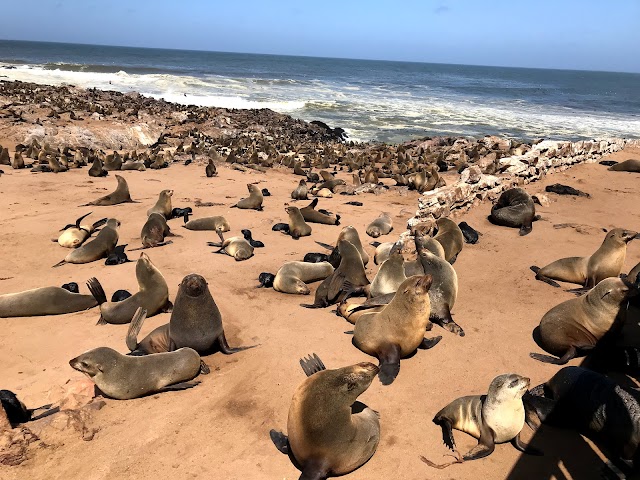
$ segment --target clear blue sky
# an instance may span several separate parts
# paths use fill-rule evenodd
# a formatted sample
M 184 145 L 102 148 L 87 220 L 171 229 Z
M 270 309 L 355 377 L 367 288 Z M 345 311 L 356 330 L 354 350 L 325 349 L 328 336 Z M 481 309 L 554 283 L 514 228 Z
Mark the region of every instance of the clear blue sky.
M 221 51 L 470 64 L 640 72 L 640 0 L 370 0 L 366 1 L 332 0 L 224 0 L 4 0 L 2 8 L 0 38 L 9 39 Z

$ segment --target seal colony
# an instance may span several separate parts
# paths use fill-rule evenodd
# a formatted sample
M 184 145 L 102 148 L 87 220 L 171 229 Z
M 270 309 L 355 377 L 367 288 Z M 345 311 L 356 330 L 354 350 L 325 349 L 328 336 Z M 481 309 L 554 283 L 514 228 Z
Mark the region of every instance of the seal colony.
M 542 221 L 525 237 L 475 216 L 459 224 L 444 216 L 396 236 L 392 226 L 402 231 L 402 207 L 391 202 L 394 192 L 415 191 L 438 194 L 460 176 L 501 174 L 496 152 L 511 154 L 533 150 L 535 145 L 484 140 L 452 142 L 443 138 L 393 146 L 348 144 L 331 139 L 331 130 L 265 112 L 246 113 L 194 108 L 182 127 L 175 125 L 148 147 L 66 148 L 31 139 L 18 148 L 20 155 L 42 167 L 35 171 L 8 168 L 7 186 L 28 176 L 45 182 L 53 171 L 77 184 L 73 195 L 86 201 L 112 190 L 114 172 L 125 170 L 128 197 L 138 201 L 92 207 L 93 212 L 117 222 L 118 237 L 108 242 L 109 248 L 87 256 L 88 261 L 53 270 L 57 285 L 95 277 L 105 285 L 92 281 L 92 296 L 50 286 L 80 321 L 95 322 L 99 314 L 112 325 L 96 329 L 87 354 L 66 346 L 64 367 L 86 374 L 109 399 L 137 399 L 125 407 L 135 413 L 152 406 L 156 393 L 173 390 L 164 407 L 180 402 L 183 422 L 204 421 L 196 405 L 204 398 L 226 428 L 245 423 L 283 425 L 290 410 L 285 434 L 273 430 L 270 435 L 278 450 L 289 455 L 293 466 L 271 454 L 258 468 L 267 476 L 290 475 L 297 467 L 305 478 L 323 478 L 351 473 L 373 479 L 399 443 L 411 472 L 423 466 L 420 455 L 433 460 L 440 427 L 455 449 L 452 430 L 458 429 L 478 438 L 478 447 L 454 461 L 462 473 L 467 462 L 500 450 L 495 444 L 510 442 L 524 451 L 535 452 L 521 442 L 529 376 L 539 375 L 535 362 L 526 355 L 535 348 L 529 331 L 516 324 L 523 321 L 522 308 L 505 309 L 502 297 L 511 297 L 519 280 L 532 283 L 527 311 L 548 299 L 538 286 L 551 290 L 558 305 L 573 300 L 571 294 L 533 282 L 524 253 L 516 260 L 504 248 L 531 248 L 551 224 Z M 638 280 L 617 278 L 615 271 L 609 279 L 620 288 L 599 292 L 599 302 L 590 302 L 604 326 L 584 334 L 591 343 L 568 344 L 560 333 L 543 331 L 543 350 L 560 358 L 572 347 L 583 355 L 604 336 L 620 340 L 619 317 Z M 158 115 L 188 111 L 132 96 L 117 97 L 125 110 L 107 109 L 110 93 L 92 92 L 93 109 L 117 117 L 133 106 Z M 44 238 L 37 232 L 25 239 L 62 257 L 62 242 L 48 242 L 60 226 L 79 218 L 67 228 L 82 236 L 102 226 L 82 221 L 88 209 L 65 213 Z M 260 132 L 216 137 L 206 126 L 215 113 L 251 125 L 268 117 L 269 141 Z M 300 362 L 307 377 L 300 387 L 283 360 L 275 370 L 268 350 L 277 347 L 279 354 L 301 356 L 314 349 L 336 368 L 328 371 L 316 355 Z M 184 235 L 158 250 L 147 250 L 135 264 L 120 263 L 127 243 L 162 244 L 169 227 L 185 224 Z M 297 243 L 270 228 L 285 218 L 283 210 L 302 181 L 308 187 L 286 228 Z M 507 354 L 519 373 L 494 377 L 482 366 L 491 363 L 479 344 L 498 356 Z M 515 337 L 531 343 L 516 354 L 510 345 L 502 345 L 500 319 L 501 315 L 514 315 Z M 405 420 L 407 384 L 421 399 L 421 413 L 412 414 L 413 431 Z M 17 330 L 26 316 L 50 314 L 43 310 L 12 311 L 2 322 Z M 619 271 L 634 273 L 638 263 L 636 243 L 630 241 Z M 441 371 L 458 371 L 456 361 L 465 363 L 469 385 L 442 380 Z M 100 346 L 107 329 L 125 340 L 131 355 L 125 355 L 122 340 L 113 348 Z M 591 194 L 570 199 L 584 205 L 602 200 L 602 192 L 592 186 L 582 187 Z M 315 294 L 314 311 L 301 310 L 295 297 L 284 294 Z M 478 274 L 493 292 L 483 294 L 499 307 L 473 296 Z M 269 279 L 274 289 L 255 290 L 255 279 L 263 269 L 274 272 Z M 140 336 L 146 317 L 169 309 L 174 308 Z M 244 435 L 253 447 L 266 439 L 266 429 Z M 353 323 L 353 337 L 344 334 L 345 321 L 332 315 L 333 307 Z M 29 289 L 0 290 L 0 307 L 7 295 L 33 295 Z M 429 446 L 406 453 L 408 434 Z M 511 226 L 526 229 L 532 212 L 528 209 Z M 463 390 L 488 395 L 456 400 L 438 412 Z M 243 263 L 208 253 L 207 242 Z M 441 338 L 430 333 L 433 323 L 455 334 Z M 102 267 L 103 254 L 118 256 L 116 266 Z M 182 383 L 210 371 L 197 388 Z M 596 250 L 600 234 L 591 236 L 585 255 Z M 47 295 L 36 294 L 35 306 L 50 307 Z M 244 184 L 251 193 L 236 211 L 228 209 L 245 194 Z M 99 166 L 98 176 L 87 176 L 82 164 Z M 364 240 L 366 235 L 385 241 L 375 249 Z M 113 221 L 81 246 L 90 246 L 104 229 L 113 231 Z M 575 254 L 576 249 L 568 245 L 555 259 Z M 382 416 L 355 401 L 361 395 Z M 224 444 L 231 447 L 237 436 L 228 430 Z M 279 133 L 289 125 L 301 126 L 283 138 Z M 416 353 L 416 349 L 435 346 L 439 341 L 447 347 Z M 414 205 L 417 193 L 408 192 L 405 207 Z M 486 217 L 492 209 L 487 202 L 477 208 Z M 538 419 L 545 421 L 546 409 L 536 404 Z M 103 431 L 107 435 L 112 414 L 106 413 Z M 268 173 L 272 169 L 294 174 L 277 177 Z M 624 408 L 611 413 L 613 420 L 626 414 Z M 479 265 L 488 248 L 489 267 Z M 90 300 L 86 307 L 65 297 Z M 636 232 L 639 226 L 630 223 L 621 230 Z M 229 345 L 260 345 L 251 351 Z M 556 221 L 543 206 L 542 219 Z M 22 249 L 19 259 L 26 264 L 30 256 Z M 562 426 L 579 430 L 579 421 Z M 506 286 L 501 277 L 508 275 L 513 284 Z M 561 350 L 548 345 L 564 340 Z M 562 394 L 544 394 L 554 402 Z M 508 274 L 500 268 L 510 258 Z M 461 405 L 472 413 L 460 416 Z M 571 321 L 586 325 L 583 316 Z M 610 173 L 621 178 L 634 173 Z M 228 454 L 216 449 L 221 461 Z M 106 294 L 118 290 L 110 302 Z M 347 201 L 355 194 L 361 202 Z M 490 468 L 481 461 L 478 470 Z

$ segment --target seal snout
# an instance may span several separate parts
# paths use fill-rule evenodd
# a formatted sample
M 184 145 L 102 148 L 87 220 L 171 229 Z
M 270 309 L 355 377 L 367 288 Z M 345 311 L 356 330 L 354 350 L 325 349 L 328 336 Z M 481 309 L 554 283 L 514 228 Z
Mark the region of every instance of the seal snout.
M 184 278 L 181 284 L 181 287 L 186 294 L 192 297 L 197 297 L 203 294 L 206 289 L 207 284 L 205 279 L 201 276 L 197 274 L 190 274 Z
M 379 367 L 369 362 L 363 362 L 356 365 L 359 369 L 363 370 L 363 373 L 367 373 L 373 376 L 377 375 L 379 372 Z
M 416 288 L 423 290 L 424 292 L 428 291 L 431 286 L 433 281 L 433 277 L 430 275 L 424 275 L 419 278 L 416 284 Z

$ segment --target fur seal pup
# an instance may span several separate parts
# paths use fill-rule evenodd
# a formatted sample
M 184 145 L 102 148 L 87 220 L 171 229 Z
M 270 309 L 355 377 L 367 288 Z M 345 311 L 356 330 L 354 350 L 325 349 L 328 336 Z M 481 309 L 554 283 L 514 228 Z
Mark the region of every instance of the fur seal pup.
M 325 254 L 319 253 L 312 252 L 305 254 L 303 261 L 306 262 L 311 263 L 328 262 L 329 258 L 329 256 Z
M 445 258 L 449 263 L 453 264 L 464 245 L 464 237 L 460 227 L 451 220 L 447 218 L 439 218 L 436 223 L 438 230 L 433 238 L 441 244 L 445 253 Z
M 255 240 L 252 237 L 252 232 L 248 229 L 244 229 L 240 231 L 243 235 L 246 241 L 250 243 L 252 247 L 257 248 L 262 248 L 266 245 L 261 241 Z
M 186 216 L 186 221 L 188 221 L 188 217 L 191 215 L 193 211 L 191 207 L 180 208 L 178 207 L 174 207 L 171 212 L 171 214 L 170 219 L 177 218 L 185 218 Z
M 291 198 L 295 200 L 307 200 L 308 198 L 308 188 L 306 183 L 304 179 L 301 179 L 298 186 L 291 194 Z
M 28 422 L 32 417 L 33 413 L 33 409 L 27 409 L 25 405 L 19 400 L 16 394 L 8 390 L 0 390 L 0 416 L 3 409 L 11 427 L 14 428 L 20 424 Z
M 111 302 L 117 302 L 122 301 L 132 296 L 131 293 L 126 290 L 118 290 L 112 295 L 111 300 Z
M 0 318 L 41 316 L 50 315 L 56 315 L 83 311 L 97 306 L 97 301 L 90 295 L 85 295 L 77 293 L 73 293 L 65 288 L 51 286 L 33 289 L 17 293 L 11 293 L 0 296 Z
M 637 285 L 640 284 L 640 279 L 638 278 L 640 274 L 640 264 L 639 262 L 636 266 L 631 269 L 628 275 L 629 280 L 633 283 Z
M 80 206 L 109 206 L 124 203 L 139 203 L 132 200 L 130 196 L 128 185 L 125 179 L 119 175 L 115 175 L 118 185 L 114 192 L 86 204 Z
M 222 216 L 205 217 L 197 219 L 188 220 L 188 216 L 184 216 L 185 222 L 183 227 L 190 230 L 199 231 L 215 231 L 226 232 L 230 231 L 230 226 L 227 220 Z
M 308 295 L 311 289 L 305 284 L 325 279 L 334 272 L 333 266 L 327 262 L 315 263 L 294 261 L 287 262 L 277 271 L 273 284 L 274 290 L 284 293 Z
M 479 232 L 474 229 L 466 222 L 460 222 L 458 225 L 463 235 L 465 242 L 471 244 L 477 244 L 479 240 Z
M 75 282 L 71 282 L 64 284 L 60 287 L 72 293 L 79 293 L 79 285 Z
M 504 374 L 496 377 L 492 380 L 486 395 L 479 395 L 467 396 L 456 399 L 437 413 L 432 421 L 441 427 L 445 445 L 455 453 L 456 460 L 447 464 L 438 465 L 421 456 L 421 460 L 432 467 L 441 469 L 457 463 L 484 458 L 493 452 L 496 444 L 510 442 L 518 450 L 524 453 L 541 456 L 540 452 L 524 444 L 520 438 L 520 434 L 524 426 L 525 420 L 525 410 L 522 398 L 527 391 L 531 379 L 515 374 Z M 478 445 L 462 456 L 457 449 L 453 435 L 453 429 L 465 432 L 478 440 Z
M 535 215 L 535 205 L 533 200 L 529 194 L 521 188 L 513 188 L 503 192 L 499 198 L 497 203 L 492 207 L 491 213 L 488 218 L 490 222 L 497 225 L 515 228 L 520 228 L 520 236 L 526 235 L 532 231 L 532 223 L 540 217 Z
M 312 229 L 305 221 L 300 211 L 297 207 L 287 206 L 285 210 L 289 216 L 289 234 L 296 240 L 303 236 L 307 236 L 311 235 Z
M 289 232 L 289 225 L 286 223 L 277 223 L 272 226 L 272 231 L 279 231 L 288 234 Z
M 546 186 L 545 191 L 549 193 L 555 193 L 559 195 L 566 195 L 579 196 L 588 198 L 592 197 L 589 194 L 576 189 L 570 186 L 561 184 L 554 184 Z
M 111 217 L 95 238 L 91 241 L 75 249 L 66 256 L 64 259 L 52 267 L 58 267 L 66 263 L 82 264 L 92 262 L 108 256 L 115 248 L 118 242 L 119 236 L 118 229 L 121 222 Z
M 380 429 L 378 413 L 356 400 L 370 386 L 379 368 L 370 363 L 362 363 L 328 371 L 318 356 L 314 355 L 300 361 L 302 367 L 308 378 L 296 389 L 290 405 L 287 424 L 288 436 L 276 430 L 270 430 L 270 436 L 279 452 L 289 455 L 293 463 L 302 473 L 300 480 L 322 480 L 330 477 L 344 475 L 355 470 L 363 465 L 373 456 L 379 443 Z
M 329 225 L 340 225 L 340 215 L 333 216 L 327 215 L 315 210 L 318 203 L 318 199 L 316 197 L 310 204 L 300 209 L 300 212 L 305 221 L 312 223 L 317 223 Z
M 266 272 L 262 272 L 261 274 L 260 272 L 258 279 L 260 283 L 261 284 L 256 287 L 259 288 L 269 288 L 273 287 L 273 284 L 275 280 L 275 275 L 271 273 Z
M 68 248 L 76 248 L 82 245 L 91 235 L 98 228 L 105 224 L 107 221 L 106 217 L 89 225 L 81 225 L 82 220 L 91 214 L 93 212 L 90 212 L 78 218 L 74 224 L 69 224 L 60 230 L 62 232 L 56 241 L 63 247 Z
M 263 195 L 260 189 L 256 185 L 252 184 L 247 184 L 247 186 L 250 196 L 239 201 L 234 205 L 230 208 L 251 209 L 262 211 L 263 209 L 262 205 L 263 201 Z
M 191 348 L 182 348 L 173 352 L 161 353 L 142 356 L 127 356 L 107 347 L 100 347 L 89 351 L 69 361 L 70 366 L 90 378 L 103 393 L 109 397 L 120 400 L 125 400 L 137 398 L 159 391 L 168 386 L 191 380 L 200 373 L 201 360 L 199 354 Z M 192 384 L 179 389 L 190 388 L 196 385 Z
M 533 339 L 540 348 L 560 358 L 556 358 L 541 354 L 531 353 L 530 357 L 543 362 L 561 365 L 578 356 L 582 356 L 594 348 L 605 336 L 609 339 L 613 338 L 619 331 L 626 318 L 626 304 L 629 298 L 635 296 L 640 292 L 637 285 L 632 284 L 624 278 L 605 278 L 585 295 L 578 298 L 574 298 L 561 303 L 547 312 L 533 332 Z
M 103 168 L 103 164 L 99 157 L 95 156 L 93 159 L 93 163 L 88 172 L 89 176 L 94 177 L 103 177 L 108 175 L 108 172 Z
M 383 385 L 391 385 L 400 371 L 400 359 L 408 356 L 418 348 L 428 349 L 436 345 L 443 337 L 436 337 L 429 340 L 423 337 L 429 323 L 430 309 L 430 302 L 428 292 L 432 284 L 433 278 L 429 275 L 410 277 L 401 284 L 393 299 L 386 307 L 379 312 L 361 316 L 355 324 L 353 340 L 354 346 L 363 352 L 379 359 L 380 365 L 379 379 Z
M 217 174 L 217 170 L 213 160 L 209 159 L 207 166 L 205 167 L 205 171 L 206 177 L 210 178 L 216 176 Z
M 616 277 L 621 273 L 626 257 L 627 244 L 637 236 L 637 232 L 621 229 L 613 229 L 607 233 L 603 242 L 596 252 L 589 257 L 571 257 L 560 259 L 549 264 L 542 268 L 532 265 L 531 270 L 535 272 L 537 279 L 556 287 L 561 287 L 555 280 L 578 284 L 588 288 L 592 288 L 605 278 Z
M 237 261 L 241 261 L 246 260 L 253 256 L 254 247 L 243 237 L 232 237 L 225 240 L 221 231 L 217 230 L 218 235 L 220 238 L 220 242 L 208 242 L 207 245 L 220 248 L 218 250 L 212 253 L 220 253 L 228 255 L 232 257 Z
M 391 216 L 387 213 L 381 213 L 379 217 L 369 224 L 366 229 L 366 233 L 373 238 L 377 238 L 382 235 L 386 235 L 390 233 L 393 229 L 393 222 Z
M 155 205 L 147 211 L 147 216 L 149 216 L 153 213 L 157 213 L 163 215 L 166 220 L 171 219 L 172 207 L 172 203 L 171 198 L 173 194 L 173 190 L 166 189 L 160 192 L 159 197 Z
M 141 248 L 151 248 L 163 246 L 172 243 L 171 241 L 165 242 L 165 236 L 174 236 L 171 232 L 166 220 L 166 218 L 162 213 L 156 212 L 152 212 L 148 217 L 141 231 L 141 240 L 143 247 Z
M 116 303 L 108 302 L 104 290 L 99 281 L 95 278 L 90 279 L 87 283 L 90 291 L 99 304 L 101 314 L 97 325 L 112 324 L 126 324 L 131 322 L 133 315 L 140 306 L 152 316 L 163 311 L 169 311 L 172 305 L 169 299 L 169 293 L 167 284 L 161 272 L 155 267 L 146 253 L 142 252 L 136 264 L 136 277 L 139 287 L 139 291 L 125 300 Z
M 125 253 L 125 249 L 129 244 L 125 244 L 116 246 L 113 252 L 108 255 L 105 261 L 105 265 L 110 266 L 119 265 L 132 262 L 128 258 L 127 254 Z
M 613 171 L 623 171 L 627 172 L 640 173 L 640 160 L 636 159 L 630 159 L 623 161 L 609 167 L 608 170 Z

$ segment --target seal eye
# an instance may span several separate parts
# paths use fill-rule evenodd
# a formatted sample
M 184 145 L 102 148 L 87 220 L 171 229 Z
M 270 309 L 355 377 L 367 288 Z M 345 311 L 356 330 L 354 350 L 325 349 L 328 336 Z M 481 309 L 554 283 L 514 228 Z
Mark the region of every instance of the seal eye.
M 514 380 L 509 384 L 509 388 L 515 388 L 519 382 L 519 380 L 517 379 L 515 380 Z

